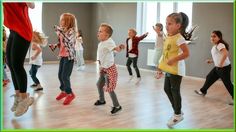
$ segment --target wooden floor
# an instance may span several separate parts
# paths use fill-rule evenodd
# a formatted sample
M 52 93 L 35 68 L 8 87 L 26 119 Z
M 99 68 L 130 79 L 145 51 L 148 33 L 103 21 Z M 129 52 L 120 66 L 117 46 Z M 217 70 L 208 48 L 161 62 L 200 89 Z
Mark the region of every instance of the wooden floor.
M 14 113 L 9 110 L 13 103 L 13 98 L 11 96 L 14 92 L 13 85 L 11 84 L 4 88 L 3 92 L 4 112 L 4 118 L 3 127 L 6 129 L 11 129 L 18 128 L 22 129 L 35 128 L 50 128 L 48 129 L 57 128 L 118 128 L 141 129 L 169 129 L 166 125 L 169 118 L 173 115 L 173 111 L 169 101 L 163 89 L 163 84 L 164 78 L 158 80 L 154 79 L 154 74 L 153 72 L 141 70 L 142 81 L 137 85 L 135 83 L 135 79 L 129 82 L 127 69 L 123 67 L 118 68 L 119 72 L 118 83 L 116 90 L 117 96 L 123 109 L 119 114 L 112 116 L 110 114 L 112 103 L 108 93 L 105 94 L 107 103 L 106 105 L 97 107 L 93 105 L 98 98 L 96 83 L 98 77 L 98 73 L 96 63 L 90 62 L 86 64 L 84 71 L 78 71 L 74 68 L 71 78 L 72 86 L 73 90 L 76 95 L 76 99 L 68 106 L 63 106 L 61 101 L 56 101 L 55 98 L 59 91 L 59 82 L 57 76 L 58 68 L 58 64 L 45 64 L 39 69 L 38 76 L 41 83 L 44 88 L 43 92 L 34 92 L 32 88 L 28 88 L 28 92 L 35 98 L 35 102 L 29 109 L 27 113 L 20 117 L 14 117 Z M 195 94 L 194 90 L 200 88 L 204 81 L 203 79 L 184 77 L 181 86 L 182 102 L 182 110 L 184 113 L 184 120 L 175 126 L 175 129 L 197 129 L 201 128 L 208 129 L 208 128 L 212 129 L 217 128 L 230 129 L 234 128 L 234 107 L 227 104 L 230 99 L 230 97 L 223 85 L 222 81 L 219 81 L 213 85 L 206 97 L 202 97 Z M 28 85 L 32 84 L 32 81 L 28 75 Z M 29 71 L 29 65 L 26 65 L 26 70 Z

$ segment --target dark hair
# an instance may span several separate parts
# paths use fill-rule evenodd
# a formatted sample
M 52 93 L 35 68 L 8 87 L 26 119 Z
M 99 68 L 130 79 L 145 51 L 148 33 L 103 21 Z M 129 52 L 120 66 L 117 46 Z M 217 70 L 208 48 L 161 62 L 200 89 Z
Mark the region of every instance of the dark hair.
M 188 17 L 185 13 L 182 12 L 178 13 L 172 13 L 169 15 L 167 16 L 173 18 L 177 24 L 181 24 L 180 30 L 180 34 L 186 39 L 184 40 L 188 40 L 188 36 L 187 38 L 188 35 L 185 30 L 186 30 L 187 27 L 189 23 L 189 21 Z
M 220 40 L 219 39 L 218 44 L 221 43 L 223 43 L 228 51 L 229 49 L 229 44 L 223 40 L 223 36 L 221 32 L 222 31 L 216 30 L 212 31 L 212 33 L 213 33 L 217 36 L 218 36 Z
M 181 12 L 179 13 L 182 18 L 181 26 L 180 31 L 181 35 L 186 39 L 184 40 L 190 40 L 190 37 L 189 36 L 193 35 L 188 33 L 187 34 L 186 29 L 189 23 L 189 19 L 187 15 L 185 13 Z

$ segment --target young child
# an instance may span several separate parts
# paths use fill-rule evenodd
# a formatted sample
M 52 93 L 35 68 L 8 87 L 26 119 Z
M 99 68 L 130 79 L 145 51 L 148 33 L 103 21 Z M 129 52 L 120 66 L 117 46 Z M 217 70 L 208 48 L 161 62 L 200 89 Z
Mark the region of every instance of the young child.
M 157 68 L 158 68 L 160 58 L 162 54 L 164 40 L 165 38 L 165 36 L 163 32 L 163 25 L 160 23 L 156 23 L 155 27 L 154 25 L 153 27 L 154 31 L 158 34 L 156 35 L 155 50 L 154 59 L 153 61 Z M 156 70 L 158 71 L 156 75 L 157 80 L 158 79 L 162 77 L 163 75 L 163 74 L 160 70 Z
M 35 7 L 34 3 L 28 3 L 23 2 L 19 3 L 3 3 L 4 9 L 3 7 L 4 19 L 4 24 L 9 30 L 10 28 L 10 34 L 7 42 L 6 53 L 6 60 L 8 65 L 11 72 L 12 81 L 14 86 L 15 91 L 13 107 L 12 105 L 11 110 L 14 114 L 17 117 L 22 115 L 27 112 L 28 108 L 33 104 L 34 100 L 34 98 L 29 96 L 29 93 L 27 93 L 27 76 L 26 72 L 24 68 L 24 60 L 31 42 L 33 33 L 32 26 L 28 13 L 29 8 L 33 9 Z
M 167 16 L 166 20 L 166 24 L 167 36 L 164 43 L 163 48 L 163 54 L 160 61 L 159 67 L 162 71 L 166 72 L 164 86 L 164 90 L 168 97 L 174 111 L 174 115 L 169 120 L 167 124 L 169 128 L 170 127 L 171 127 L 179 122 L 183 120 L 183 114 L 181 111 L 182 104 L 181 103 L 180 85 L 181 85 L 182 78 L 185 74 L 185 64 L 184 59 L 188 57 L 189 55 L 189 51 L 186 43 L 184 38 L 181 34 L 181 32 L 186 30 L 182 27 L 187 27 L 188 23 L 188 18 L 185 14 L 181 12 L 182 13 L 173 13 Z
M 43 35 L 36 31 L 33 32 L 33 37 L 31 43 L 30 53 L 29 64 L 31 64 L 31 68 L 29 72 L 34 83 L 30 86 L 36 89 L 34 90 L 37 91 L 43 90 L 43 87 L 41 85 L 39 80 L 38 79 L 36 75 L 38 70 L 42 65 L 43 61 L 42 56 L 42 50 L 41 46 L 43 46 L 43 44 L 47 41 L 45 37 Z
M 60 88 L 61 92 L 60 93 L 56 98 L 56 100 L 60 100 L 64 98 L 65 98 L 63 104 L 66 105 L 70 104 L 75 97 L 74 93 L 72 91 L 71 87 L 70 78 L 72 71 L 74 63 L 74 60 L 76 57 L 75 47 L 77 30 L 77 21 L 74 15 L 70 13 L 63 13 L 60 17 L 60 27 L 56 26 L 55 25 L 56 32 L 58 36 L 59 42 L 58 44 L 53 44 L 49 45 L 52 50 L 53 50 L 57 47 L 59 47 L 59 55 L 60 59 L 59 70 L 58 75 L 60 83 Z
M 100 69 L 100 76 L 98 82 L 97 80 L 97 85 L 99 96 L 99 100 L 96 101 L 94 105 L 96 105 L 97 106 L 106 104 L 106 102 L 104 96 L 104 90 L 109 93 L 113 103 L 113 107 L 114 106 L 111 111 L 111 114 L 114 114 L 120 111 L 121 111 L 122 108 L 119 103 L 115 92 L 114 90 L 115 90 L 117 82 L 117 77 L 118 75 L 116 66 L 114 62 L 114 51 L 120 52 L 121 50 L 125 48 L 125 46 L 121 44 L 122 45 L 116 46 L 115 43 L 111 38 L 113 31 L 113 30 L 111 26 L 107 24 L 104 23 L 100 25 L 99 30 L 97 35 L 100 42 L 98 45 L 98 58 Z
M 195 90 L 195 93 L 204 96 L 207 94 L 207 91 L 213 83 L 217 81 L 220 78 L 223 82 L 225 86 L 232 98 L 233 100 L 234 98 L 233 85 L 230 78 L 231 65 L 228 56 L 229 45 L 224 41 L 222 35 L 221 31 L 213 31 L 211 34 L 211 41 L 213 45 L 211 52 L 213 60 L 207 60 L 207 64 L 208 62 L 209 64 L 214 62 L 215 67 L 209 72 L 206 78 L 206 80 L 204 84 L 200 90 Z M 228 104 L 233 105 L 234 103 L 233 101 Z
M 83 50 L 83 43 L 82 32 L 83 31 L 79 30 L 76 38 L 76 46 L 75 44 L 76 54 L 77 68 L 77 70 L 83 70 L 84 69 L 85 61 L 84 63 Z
M 130 66 L 133 62 L 133 66 L 136 72 L 137 77 L 137 81 L 136 84 L 140 82 L 141 80 L 141 78 L 139 70 L 137 64 L 139 52 L 138 46 L 139 42 L 145 38 L 148 34 L 148 32 L 144 34 L 141 36 L 137 36 L 136 37 L 137 33 L 135 29 L 129 29 L 128 32 L 128 38 L 126 40 L 126 47 L 127 47 L 126 49 L 127 53 L 126 51 L 127 62 L 126 64 L 127 68 L 128 71 L 130 76 L 130 81 L 133 77 L 132 70 Z

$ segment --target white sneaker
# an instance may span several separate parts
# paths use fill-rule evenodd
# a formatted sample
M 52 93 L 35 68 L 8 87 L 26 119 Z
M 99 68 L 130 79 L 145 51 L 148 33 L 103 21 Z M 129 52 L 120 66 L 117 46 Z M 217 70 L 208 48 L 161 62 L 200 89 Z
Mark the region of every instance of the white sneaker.
M 230 100 L 228 104 L 230 105 L 234 105 L 234 100 L 232 100 L 234 99 Z
M 11 110 L 12 112 L 16 111 L 16 108 L 19 103 L 20 97 L 19 97 L 14 94 L 15 95 L 11 95 L 14 97 L 14 102 L 12 108 L 11 106 Z
M 184 118 L 183 119 L 183 114 L 181 113 L 182 114 L 172 116 L 169 120 L 167 124 L 168 127 L 172 127 L 183 120 Z
M 129 81 L 131 81 L 132 80 L 134 76 L 132 75 L 129 76 Z
M 34 100 L 34 98 L 33 97 L 29 97 L 28 95 L 28 97 L 24 99 L 20 99 L 18 104 L 16 108 L 15 115 L 16 117 L 17 115 L 17 117 L 22 115 L 26 112 L 27 112 L 29 106 L 33 104 Z
M 141 77 L 137 78 L 136 84 L 139 84 L 141 80 Z

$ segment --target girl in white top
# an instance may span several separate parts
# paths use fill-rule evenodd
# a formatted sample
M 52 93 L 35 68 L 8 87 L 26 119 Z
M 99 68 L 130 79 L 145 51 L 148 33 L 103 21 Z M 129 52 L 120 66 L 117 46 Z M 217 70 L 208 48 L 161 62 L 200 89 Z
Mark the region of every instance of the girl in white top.
M 215 67 L 209 72 L 206 78 L 206 80 L 204 84 L 200 90 L 195 90 L 195 94 L 196 93 L 203 96 L 207 95 L 207 91 L 213 83 L 217 81 L 220 78 L 223 82 L 230 95 L 232 96 L 232 100 L 234 98 L 233 85 L 230 78 L 231 65 L 229 60 L 228 55 L 229 45 L 223 40 L 221 31 L 213 31 L 211 34 L 211 42 L 214 44 L 211 50 L 211 52 L 213 60 L 207 60 L 208 65 L 209 64 L 214 62 Z M 228 104 L 232 105 L 234 104 L 233 101 Z
M 44 45 L 46 44 L 44 43 L 47 43 L 46 37 L 43 36 L 43 34 L 41 34 L 38 32 L 34 31 L 33 34 L 33 36 L 31 44 L 30 53 L 29 64 L 31 64 L 31 68 L 29 72 L 34 83 L 34 84 L 31 85 L 31 87 L 36 88 L 35 91 L 39 91 L 44 89 L 43 88 L 40 83 L 40 82 L 37 77 L 36 75 L 38 70 L 42 65 L 43 61 L 42 56 L 42 50 L 41 46 Z
M 76 53 L 77 69 L 78 70 L 83 69 L 85 64 L 83 54 L 83 49 L 84 51 L 83 45 L 82 32 L 83 31 L 79 30 L 76 38 L 76 43 L 75 47 Z
M 157 68 L 158 68 L 160 58 L 161 58 L 162 53 L 163 49 L 163 45 L 165 37 L 165 34 L 163 32 L 163 25 L 160 23 L 156 23 L 156 24 L 154 27 L 153 25 L 153 29 L 156 33 L 157 34 L 156 37 L 155 48 L 154 46 L 155 50 L 154 59 L 153 61 Z M 163 75 L 163 74 L 160 70 L 156 70 L 158 71 L 155 77 L 158 79 L 162 77 Z

